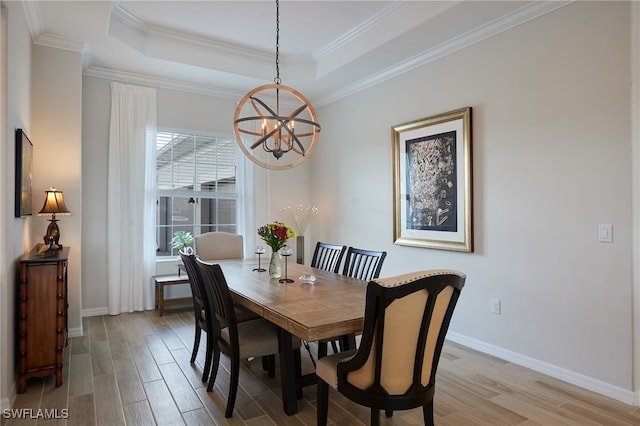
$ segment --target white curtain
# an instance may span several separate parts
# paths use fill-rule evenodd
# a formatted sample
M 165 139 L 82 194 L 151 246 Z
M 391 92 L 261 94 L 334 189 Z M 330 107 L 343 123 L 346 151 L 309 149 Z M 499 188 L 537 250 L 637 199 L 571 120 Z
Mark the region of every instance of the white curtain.
M 151 278 L 155 271 L 155 177 L 156 89 L 111 82 L 112 99 L 108 157 L 107 256 L 109 314 L 114 315 L 119 313 L 155 309 L 154 291 Z

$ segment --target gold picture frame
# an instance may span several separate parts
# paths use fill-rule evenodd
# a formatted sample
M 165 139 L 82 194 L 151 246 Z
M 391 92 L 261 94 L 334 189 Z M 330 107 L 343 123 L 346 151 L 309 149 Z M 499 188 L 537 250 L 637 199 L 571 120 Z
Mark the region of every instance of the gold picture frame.
M 392 128 L 394 244 L 426 248 L 466 252 L 473 252 L 472 205 L 472 159 L 471 106 L 397 125 Z

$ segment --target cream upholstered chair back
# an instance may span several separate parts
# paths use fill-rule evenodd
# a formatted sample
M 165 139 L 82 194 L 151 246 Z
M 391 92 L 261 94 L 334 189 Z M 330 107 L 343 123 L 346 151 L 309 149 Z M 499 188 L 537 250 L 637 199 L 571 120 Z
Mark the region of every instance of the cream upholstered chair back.
M 384 290 L 377 298 L 378 314 L 373 323 L 373 333 L 368 355 L 363 365 L 347 374 L 347 382 L 362 390 L 369 388 L 375 381 L 379 373 L 379 385 L 390 395 L 401 395 L 407 392 L 418 377 L 421 386 L 427 386 L 435 381 L 436 365 L 449 321 L 447 314 L 457 298 L 455 285 L 441 281 L 438 287 L 423 286 L 405 294 L 400 293 L 391 297 L 384 297 Z M 425 274 L 418 273 L 392 278 L 374 280 L 381 288 L 401 291 L 403 287 L 427 277 L 435 279 L 451 273 L 443 271 L 433 271 Z M 380 361 L 380 372 L 376 373 L 376 360 Z M 454 272 L 453 277 L 461 278 L 465 276 Z
M 362 339 L 358 350 L 328 356 L 318 361 L 316 372 L 319 380 L 318 397 L 318 424 L 326 424 L 326 384 L 334 388 L 351 400 L 372 408 L 372 422 L 376 420 L 380 408 L 388 413 L 423 406 L 426 424 L 432 424 L 433 419 L 432 406 L 437 366 L 447 330 L 457 301 L 466 278 L 464 274 L 450 270 L 431 270 L 370 281 L 367 290 Z
M 205 261 L 212 260 L 235 259 L 243 259 L 243 239 L 242 235 L 235 234 L 224 232 L 209 232 L 195 236 L 195 254 L 201 259 Z

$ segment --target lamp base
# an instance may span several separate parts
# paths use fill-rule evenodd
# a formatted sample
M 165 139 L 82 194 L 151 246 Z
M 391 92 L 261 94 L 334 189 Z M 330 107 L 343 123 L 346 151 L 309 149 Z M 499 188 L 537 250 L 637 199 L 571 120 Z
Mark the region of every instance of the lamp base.
M 60 232 L 57 223 L 55 216 L 50 220 L 45 236 L 43 238 L 45 244 L 50 245 L 59 245 Z

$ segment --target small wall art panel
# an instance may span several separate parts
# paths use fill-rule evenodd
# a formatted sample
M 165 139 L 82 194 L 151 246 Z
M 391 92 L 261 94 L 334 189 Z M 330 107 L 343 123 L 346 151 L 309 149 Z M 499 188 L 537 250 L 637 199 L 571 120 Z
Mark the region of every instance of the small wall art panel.
M 32 187 L 33 165 L 33 145 L 22 129 L 16 129 L 15 135 L 16 137 L 16 155 L 15 174 L 16 178 L 15 187 L 15 217 L 27 216 L 32 214 Z

